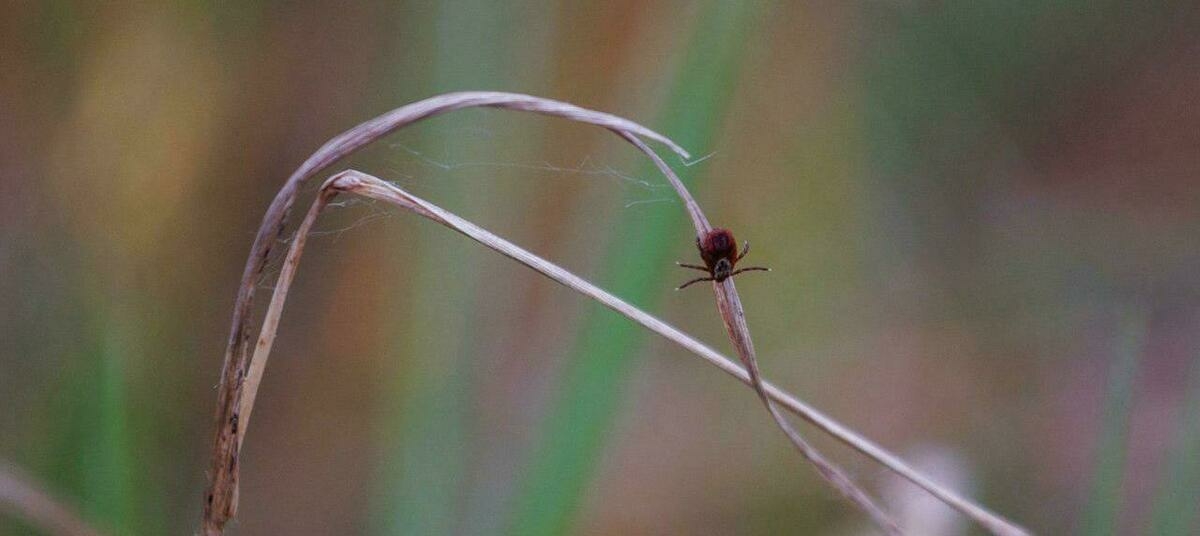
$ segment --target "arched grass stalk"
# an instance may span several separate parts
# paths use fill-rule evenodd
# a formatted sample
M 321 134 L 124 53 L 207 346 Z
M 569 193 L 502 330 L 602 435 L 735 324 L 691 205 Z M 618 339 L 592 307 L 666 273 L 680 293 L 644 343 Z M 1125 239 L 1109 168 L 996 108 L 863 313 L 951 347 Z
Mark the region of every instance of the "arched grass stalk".
M 731 280 L 713 284 L 719 309 L 745 370 L 697 340 L 572 274 L 460 218 L 379 179 L 357 171 L 340 172 L 325 183 L 293 239 L 252 356 L 247 353 L 248 314 L 256 280 L 266 262 L 271 244 L 281 231 L 286 214 L 295 199 L 299 184 L 329 164 L 395 129 L 437 113 L 472 106 L 493 106 L 556 115 L 609 128 L 640 149 L 654 161 L 683 199 L 699 235 L 711 228 L 696 204 L 668 165 L 640 140 L 638 135 L 663 142 L 686 159 L 687 153 L 666 138 L 626 120 L 563 103 L 517 94 L 467 92 L 436 97 L 405 106 L 354 128 L 327 143 L 288 180 L 268 210 L 247 264 L 234 313 L 233 325 L 224 364 L 216 414 L 217 437 L 214 442 L 210 484 L 205 503 L 204 529 L 207 534 L 221 534 L 225 523 L 236 514 L 238 455 L 290 284 L 294 278 L 307 236 L 320 211 L 340 192 L 349 192 L 390 202 L 452 228 L 596 300 L 704 358 L 753 387 L 781 429 L 827 481 L 867 513 L 885 531 L 896 534 L 899 530 L 850 479 L 803 440 L 777 408 L 777 403 L 931 493 L 998 535 L 1025 534 L 1024 530 L 927 479 L 889 453 L 765 381 L 760 376 L 741 304 Z
M 239 421 L 251 356 L 249 345 L 252 306 L 257 286 L 275 242 L 283 232 L 287 217 L 303 183 L 330 165 L 399 128 L 442 113 L 472 107 L 492 107 L 545 114 L 604 127 L 616 131 L 627 132 L 665 144 L 682 157 L 689 158 L 688 153 L 668 138 L 629 120 L 557 101 L 519 94 L 498 92 L 459 92 L 440 95 L 405 105 L 356 126 L 331 139 L 308 158 L 285 182 L 268 208 L 257 232 L 240 281 L 220 377 L 214 423 L 216 431 L 213 441 L 203 517 L 204 531 L 209 534 L 220 534 L 225 523 L 236 515 L 239 470 L 238 461 L 240 446 Z

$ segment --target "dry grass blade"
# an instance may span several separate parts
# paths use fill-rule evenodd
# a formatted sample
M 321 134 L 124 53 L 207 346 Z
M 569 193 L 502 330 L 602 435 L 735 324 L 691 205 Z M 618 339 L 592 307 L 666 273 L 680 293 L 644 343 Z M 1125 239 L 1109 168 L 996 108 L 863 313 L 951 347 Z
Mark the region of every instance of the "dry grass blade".
M 329 141 L 308 158 L 286 181 L 267 210 L 256 236 L 240 281 L 218 387 L 217 406 L 214 415 L 215 434 L 213 443 L 203 517 L 203 530 L 209 534 L 220 534 L 226 522 L 237 514 L 238 460 L 241 440 L 238 431 L 241 408 L 253 405 L 246 402 L 243 388 L 250 368 L 250 355 L 247 344 L 250 331 L 252 304 L 258 279 L 262 273 L 274 243 L 283 230 L 289 212 L 304 181 L 338 160 L 397 129 L 434 115 L 471 107 L 490 107 L 540 113 L 604 127 L 617 132 L 626 132 L 663 143 L 685 159 L 690 155 L 666 137 L 629 120 L 557 101 L 519 94 L 498 92 L 460 92 L 441 95 L 406 105 L 354 127 Z
M 355 171 L 347 171 L 332 178 L 327 184 L 338 189 L 393 203 L 455 230 L 482 244 L 539 272 L 555 281 L 595 300 L 695 354 L 751 387 L 767 398 L 933 495 L 977 522 L 995 535 L 1018 536 L 1029 534 L 1024 529 L 930 480 L 894 455 L 790 394 L 758 377 L 757 367 L 748 367 L 750 372 L 696 339 L 579 277 L 461 218 L 373 176 Z M 745 324 L 740 302 L 720 307 L 722 311 L 736 311 L 734 318 Z M 778 421 L 783 418 L 774 405 L 769 404 L 772 414 Z M 736 329 L 730 337 L 736 337 L 747 330 Z M 732 286 L 732 278 L 724 283 Z M 718 300 L 726 295 L 718 292 Z M 747 340 L 746 345 L 754 349 Z
M 29 478 L 5 463 L 0 462 L 0 510 L 7 510 L 47 534 L 66 536 L 100 536 L 99 532 L 89 526 L 69 508 L 61 504 L 38 486 Z
M 248 351 L 249 313 L 257 280 L 302 182 L 340 158 L 400 127 L 442 112 L 474 106 L 489 106 L 554 115 L 605 127 L 627 140 L 653 160 L 684 201 L 699 236 L 712 229 L 702 212 L 670 167 L 638 137 L 660 140 L 686 159 L 687 153 L 665 137 L 624 119 L 558 102 L 524 95 L 487 92 L 469 92 L 444 95 L 404 106 L 343 133 L 323 146 L 289 178 L 266 213 L 246 266 L 238 295 L 219 389 L 209 486 L 204 510 L 203 529 L 206 534 L 221 534 L 225 523 L 235 515 L 237 506 L 238 456 L 286 298 L 308 235 L 319 214 L 333 197 L 344 191 L 388 201 L 447 226 L 598 301 L 685 348 L 753 387 L 779 426 L 800 451 L 832 485 L 869 514 L 885 531 L 896 532 L 895 526 L 846 476 L 803 440 L 777 408 L 776 403 L 926 490 L 998 535 L 1026 534 L 1024 530 L 934 483 L 886 451 L 761 378 L 737 293 L 731 279 L 714 286 L 718 306 L 737 352 L 746 369 L 685 334 L 566 271 L 462 219 L 374 177 L 355 171 L 342 172 L 327 181 L 299 228 L 289 250 L 252 355 Z
M 373 176 L 355 171 L 346 171 L 331 178 L 323 189 L 348 192 L 388 202 L 444 225 L 534 270 L 567 287 L 591 298 L 691 352 L 752 388 L 755 382 L 750 373 L 732 360 L 674 327 L 643 311 L 566 270 L 519 247 L 461 218 Z M 977 522 L 995 535 L 1016 536 L 1027 534 L 1025 530 L 930 480 L 892 454 L 780 388 L 760 379 L 763 392 L 775 403 L 932 494 Z M 324 206 L 328 198 L 323 194 L 310 214 Z M 287 294 L 287 286 L 282 284 L 276 286 L 276 293 Z M 273 306 L 282 307 L 282 300 L 273 300 Z M 289 260 L 298 260 L 299 256 L 289 253 Z M 269 318 L 278 319 L 278 314 L 269 314 Z M 311 227 L 310 219 L 306 218 L 307 226 Z

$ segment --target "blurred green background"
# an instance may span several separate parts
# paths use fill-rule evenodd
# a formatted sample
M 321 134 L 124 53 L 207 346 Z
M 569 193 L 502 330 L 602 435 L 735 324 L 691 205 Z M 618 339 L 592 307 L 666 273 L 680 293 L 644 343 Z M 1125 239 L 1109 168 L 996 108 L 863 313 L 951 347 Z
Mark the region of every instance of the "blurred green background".
M 467 0 L 441 3 L 5 3 L 0 20 L 0 457 L 28 472 L 93 524 L 113 534 L 191 534 L 199 521 L 217 382 L 237 282 L 261 214 L 287 175 L 328 137 L 393 107 L 452 89 L 491 89 L 533 93 L 629 117 L 676 139 L 704 161 L 678 169 L 712 220 L 754 243 L 754 261 L 775 269 L 739 280 L 765 375 L 950 484 L 1042 534 L 1196 534 L 1200 472 L 1200 33 L 1196 2 L 1025 1 L 951 2 L 495 2 Z M 324 216 L 299 273 L 242 456 L 241 510 L 233 534 L 861 534 L 869 527 L 801 462 L 748 389 L 628 321 L 445 229 L 374 203 L 353 202 Z M 652 167 L 610 133 L 558 119 L 475 109 L 437 118 L 397 133 L 344 163 L 400 185 L 574 271 L 721 349 L 729 348 L 708 290 L 671 291 L 690 274 L 672 263 L 697 256 L 684 208 Z M 809 434 L 918 534 L 972 534 L 979 530 L 809 428 Z M 0 517 L 0 534 L 34 530 L 12 517 Z

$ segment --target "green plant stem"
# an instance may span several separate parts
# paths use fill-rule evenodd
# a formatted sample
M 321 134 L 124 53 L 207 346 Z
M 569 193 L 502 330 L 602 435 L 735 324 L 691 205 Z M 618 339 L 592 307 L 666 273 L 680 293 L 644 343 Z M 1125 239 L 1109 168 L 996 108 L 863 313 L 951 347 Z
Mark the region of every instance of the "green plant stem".
M 603 450 L 607 436 L 624 395 L 624 387 L 634 367 L 634 358 L 645 339 L 645 333 L 618 316 L 595 306 L 589 313 L 574 351 L 570 354 L 558 396 L 541 430 L 542 435 L 518 497 L 510 533 L 524 535 L 550 535 L 568 532 Z M 686 147 L 701 149 L 711 144 L 728 109 L 753 14 L 761 10 L 760 2 L 737 3 L 710 1 L 694 31 L 685 61 L 665 102 L 672 103 L 662 127 Z M 650 307 L 669 285 L 664 268 L 672 266 L 673 249 L 664 245 L 694 240 L 686 218 L 676 211 L 660 210 L 636 221 L 620 219 L 612 235 L 622 237 L 605 256 L 612 261 L 603 269 L 614 293 L 636 304 Z

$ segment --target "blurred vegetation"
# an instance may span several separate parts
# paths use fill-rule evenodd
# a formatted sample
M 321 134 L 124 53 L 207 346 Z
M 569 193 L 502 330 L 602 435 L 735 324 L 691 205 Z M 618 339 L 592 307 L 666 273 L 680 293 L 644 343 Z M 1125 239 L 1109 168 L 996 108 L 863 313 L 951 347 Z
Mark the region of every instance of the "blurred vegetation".
M 627 116 L 675 138 L 704 161 L 677 167 L 712 219 L 754 243 L 755 261 L 775 269 L 740 283 L 766 375 L 899 453 L 935 447 L 964 462 L 958 479 L 982 502 L 1042 533 L 1195 534 L 1200 477 L 1200 170 L 1200 8 L 1186 1 L 1121 2 L 521 2 L 503 3 L 85 3 L 58 1 L 5 5 L 0 20 L 0 338 L 0 457 L 36 476 L 92 523 L 115 534 L 188 533 L 196 526 L 211 434 L 210 418 L 236 283 L 262 212 L 287 174 L 328 137 L 389 108 L 447 90 L 492 89 L 533 93 Z M 264 534 L 857 533 L 863 522 L 802 466 L 748 391 L 605 310 L 445 230 L 364 202 L 328 213 L 302 267 L 243 454 L 242 508 L 232 534 Z M 610 134 L 559 120 L 495 111 L 465 111 L 408 128 L 346 163 L 389 179 L 554 261 L 723 349 L 725 337 L 707 291 L 672 292 L 684 276 L 671 263 L 696 256 L 684 211 L 655 170 Z M 831 444 L 823 445 L 870 485 L 887 485 L 879 469 Z M 0 517 L 0 535 L 30 532 L 19 520 Z

